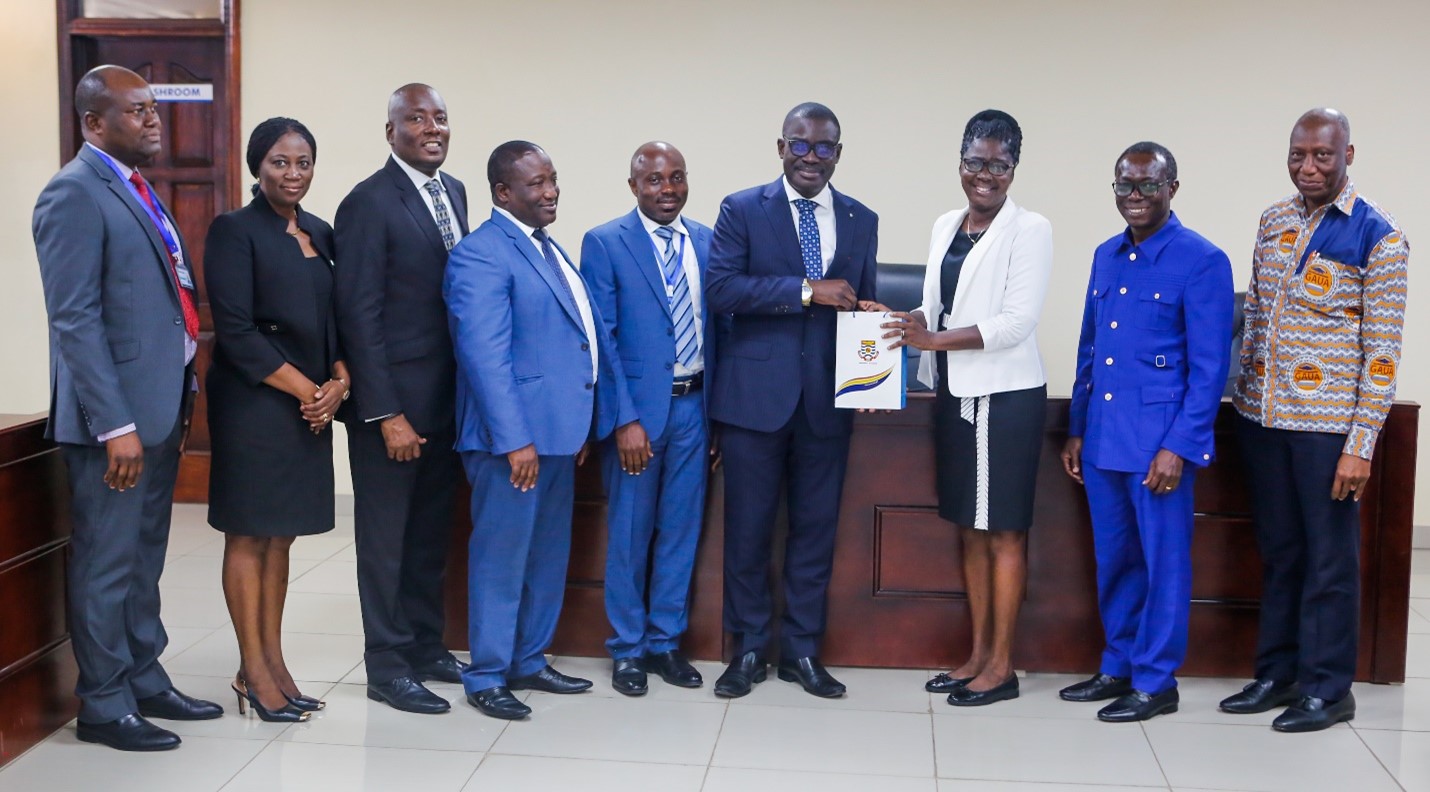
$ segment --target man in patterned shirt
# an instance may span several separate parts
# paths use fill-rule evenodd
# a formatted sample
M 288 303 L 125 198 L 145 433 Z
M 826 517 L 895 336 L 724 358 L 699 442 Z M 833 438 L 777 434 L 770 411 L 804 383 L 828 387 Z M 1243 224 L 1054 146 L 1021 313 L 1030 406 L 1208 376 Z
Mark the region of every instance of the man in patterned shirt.
M 1290 138 L 1288 169 L 1298 193 L 1269 207 L 1261 218 L 1245 309 L 1245 332 L 1234 400 L 1243 455 L 1252 486 L 1255 529 L 1265 571 L 1255 681 L 1220 703 L 1224 712 L 1255 713 L 1290 704 L 1272 724 L 1277 731 L 1317 731 L 1354 718 L 1355 702 L 1350 690 L 1357 655 L 1359 500 L 1369 473 L 1375 443 L 1393 399 L 1399 365 L 1407 283 L 1408 243 L 1394 219 L 1358 193 L 1346 172 L 1354 157 L 1348 118 L 1333 109 L 1313 109 L 1298 119 Z

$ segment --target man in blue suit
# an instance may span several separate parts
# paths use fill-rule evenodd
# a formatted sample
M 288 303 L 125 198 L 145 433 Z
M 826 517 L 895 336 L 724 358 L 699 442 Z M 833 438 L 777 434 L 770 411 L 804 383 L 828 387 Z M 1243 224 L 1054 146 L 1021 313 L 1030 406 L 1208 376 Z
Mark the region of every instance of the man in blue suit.
M 708 436 L 703 388 L 710 387 L 707 364 L 715 355 L 713 318 L 703 307 L 702 287 L 712 231 L 680 214 L 689 196 L 684 156 L 667 142 L 652 142 L 641 146 L 632 157 L 629 184 L 638 208 L 587 233 L 582 245 L 582 270 L 613 342 L 612 355 L 621 359 L 624 382 L 641 419 L 621 427 L 603 445 L 602 469 L 608 503 L 608 539 L 605 591 L 607 615 L 615 634 L 606 642 L 613 659 L 612 686 L 620 693 L 636 697 L 647 692 L 647 672 L 655 673 L 669 684 L 690 688 L 704 684 L 701 675 L 678 650 L 688 623 L 688 601 L 705 500 Z
M 555 220 L 559 190 L 552 161 L 538 145 L 513 140 L 496 148 L 487 163 L 494 210 L 490 218 L 452 250 L 442 286 L 458 365 L 456 446 L 472 489 L 472 531 L 469 546 L 469 638 L 472 662 L 461 674 L 468 701 L 487 716 L 520 720 L 532 711 L 512 695 L 513 690 L 533 689 L 553 693 L 577 693 L 590 688 L 590 681 L 563 675 L 547 664 L 543 653 L 553 638 L 562 601 L 569 553 L 575 470 L 593 430 L 598 438 L 636 419 L 635 411 L 620 384 L 622 375 L 585 282 L 564 251 L 548 235 L 545 228 Z
M 1086 299 L 1066 443 L 1061 457 L 1067 473 L 1086 487 L 1093 525 L 1100 607 L 1107 641 L 1098 675 L 1060 691 L 1062 699 L 1081 702 L 1116 699 L 1096 715 L 1105 722 L 1141 721 L 1179 709 L 1175 673 L 1185 657 L 1192 571 L 1190 549 L 1193 530 L 1193 483 L 1196 470 L 1209 464 L 1214 454 L 1213 426 L 1227 374 L 1234 296 L 1229 259 L 1219 248 L 1181 224 L 1170 205 L 1179 186 L 1176 162 L 1170 151 L 1156 143 L 1142 142 L 1129 147 L 1117 160 L 1113 189 L 1128 229 L 1102 244 L 1095 252 Z
M 716 682 L 716 695 L 742 697 L 766 677 L 765 653 L 771 630 L 772 606 L 768 577 L 771 540 L 782 487 L 787 482 L 789 526 L 783 574 L 785 610 L 780 631 L 779 676 L 820 697 L 841 697 L 846 690 L 817 659 L 826 619 L 826 602 L 853 416 L 834 409 L 835 313 L 875 299 L 877 216 L 861 204 L 828 186 L 842 152 L 840 123 L 828 106 L 805 102 L 787 113 L 777 147 L 785 175 L 772 183 L 738 192 L 724 199 L 713 233 L 706 290 L 707 311 L 733 315 L 729 342 L 721 347 L 709 415 L 721 425 L 720 450 L 725 463 L 724 624 L 734 643 L 734 659 Z

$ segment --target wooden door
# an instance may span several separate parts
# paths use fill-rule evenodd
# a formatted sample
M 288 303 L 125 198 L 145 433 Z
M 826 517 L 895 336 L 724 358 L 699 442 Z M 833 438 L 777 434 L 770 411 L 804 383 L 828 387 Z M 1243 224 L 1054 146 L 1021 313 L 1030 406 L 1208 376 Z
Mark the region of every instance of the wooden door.
M 174 217 L 188 250 L 198 290 L 201 333 L 196 364 L 201 384 L 212 356 L 213 328 L 203 273 L 204 243 L 209 224 L 216 215 L 237 207 L 240 188 L 237 62 L 237 0 L 227 0 L 223 19 L 187 20 L 65 18 L 70 10 L 62 5 L 60 23 L 62 160 L 69 161 L 84 142 L 73 106 L 74 83 L 86 72 L 97 65 L 113 64 L 132 69 L 154 85 L 211 85 L 212 101 L 159 101 L 163 132 L 163 148 L 155 160 L 140 169 Z M 207 500 L 210 443 L 207 424 L 205 396 L 201 388 L 185 455 L 181 465 L 175 500 L 201 503 Z

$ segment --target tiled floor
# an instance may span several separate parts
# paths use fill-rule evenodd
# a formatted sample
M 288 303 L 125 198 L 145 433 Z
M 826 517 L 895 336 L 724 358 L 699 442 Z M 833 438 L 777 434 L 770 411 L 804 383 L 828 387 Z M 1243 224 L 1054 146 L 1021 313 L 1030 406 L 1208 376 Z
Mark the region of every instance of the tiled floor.
M 568 697 L 525 693 L 535 712 L 529 721 L 510 724 L 482 717 L 463 701 L 459 685 L 432 686 L 455 705 L 445 716 L 409 716 L 365 699 L 350 517 L 331 534 L 297 541 L 284 635 L 286 653 L 306 692 L 324 697 L 330 706 L 307 724 L 283 727 L 237 716 L 227 684 L 236 663 L 236 647 L 217 584 L 222 538 L 204 524 L 202 507 L 178 507 L 164 583 L 164 615 L 172 640 L 164 661 L 182 691 L 223 702 L 230 712 L 214 722 L 163 723 L 184 736 L 180 750 L 159 755 L 128 754 L 77 742 L 71 725 L 0 771 L 0 791 L 139 790 L 146 792 L 388 790 L 435 792 L 530 790 L 705 792 L 1068 792 L 1118 789 L 1335 791 L 1430 790 L 1430 551 L 1415 551 L 1407 683 L 1401 686 L 1356 685 L 1359 713 L 1354 723 L 1312 735 L 1280 735 L 1267 728 L 1272 716 L 1235 717 L 1216 712 L 1216 702 L 1243 680 L 1184 679 L 1181 712 L 1140 725 L 1106 725 L 1092 719 L 1096 706 L 1061 703 L 1055 692 L 1072 677 L 1036 674 L 1024 677 L 1021 699 L 976 711 L 957 710 L 922 691 L 927 670 L 838 669 L 851 694 L 838 701 L 819 700 L 772 678 L 746 698 L 726 703 L 709 693 L 720 666 L 703 663 L 708 686 L 691 692 L 652 681 L 650 696 L 632 701 L 611 691 L 607 660 L 556 657 L 557 668 L 596 680 L 592 694 Z

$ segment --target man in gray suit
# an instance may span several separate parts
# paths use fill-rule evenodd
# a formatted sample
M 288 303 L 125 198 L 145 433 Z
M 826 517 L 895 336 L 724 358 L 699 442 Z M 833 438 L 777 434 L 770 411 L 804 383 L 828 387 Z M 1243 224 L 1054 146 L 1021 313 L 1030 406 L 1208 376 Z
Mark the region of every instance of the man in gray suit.
M 59 443 L 70 476 L 73 528 L 68 574 L 69 628 L 80 673 L 75 693 L 82 699 L 77 737 L 123 750 L 148 751 L 178 747 L 179 737 L 145 718 L 192 720 L 220 717 L 221 707 L 177 692 L 158 660 L 168 641 L 160 619 L 159 579 L 165 556 L 184 423 L 196 382 L 191 365 L 197 348 L 198 316 L 188 256 L 175 223 L 136 168 L 160 152 L 161 123 L 150 87 L 139 75 L 117 66 L 100 66 L 83 76 L 74 95 L 86 145 L 48 184 L 36 203 L 32 224 L 50 324 L 51 405 L 47 436 Z

